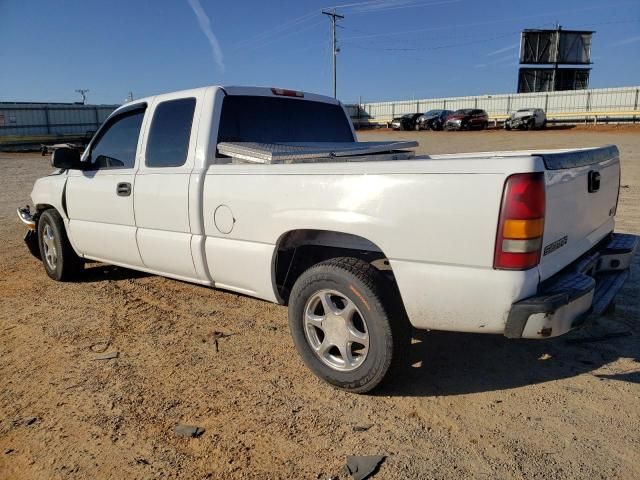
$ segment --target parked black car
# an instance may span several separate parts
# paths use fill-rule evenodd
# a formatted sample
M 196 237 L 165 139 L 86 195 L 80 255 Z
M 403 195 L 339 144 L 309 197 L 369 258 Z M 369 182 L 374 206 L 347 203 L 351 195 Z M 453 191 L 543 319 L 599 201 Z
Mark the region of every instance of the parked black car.
M 416 130 L 416 124 L 417 120 L 422 114 L 420 113 L 416 113 L 412 114 L 407 114 L 400 117 L 394 118 L 391 123 L 391 128 L 395 130 Z
M 417 125 L 419 130 L 427 129 L 436 130 L 442 130 L 447 119 L 454 112 L 450 110 L 431 110 L 421 115 L 417 120 Z
M 444 128 L 448 130 L 464 130 L 476 128 L 479 129 L 485 129 L 488 125 L 488 116 L 485 110 L 478 109 L 460 109 L 451 114 L 445 123 Z

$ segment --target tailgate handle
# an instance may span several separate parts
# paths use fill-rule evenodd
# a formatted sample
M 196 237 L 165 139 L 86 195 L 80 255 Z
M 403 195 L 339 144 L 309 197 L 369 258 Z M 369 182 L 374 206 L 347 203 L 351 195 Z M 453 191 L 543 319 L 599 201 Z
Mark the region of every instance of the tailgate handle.
M 117 183 L 117 195 L 120 196 L 130 196 L 131 192 L 131 184 L 127 182 Z
M 597 171 L 593 170 L 589 172 L 588 177 L 588 191 L 589 193 L 593 193 L 598 191 L 600 187 L 600 183 L 601 177 L 600 173 Z

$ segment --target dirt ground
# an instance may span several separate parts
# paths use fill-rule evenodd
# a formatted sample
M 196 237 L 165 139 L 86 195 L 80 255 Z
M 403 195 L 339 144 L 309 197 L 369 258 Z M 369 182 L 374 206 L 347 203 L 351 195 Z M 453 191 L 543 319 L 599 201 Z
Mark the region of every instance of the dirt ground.
M 99 264 L 90 264 L 82 281 L 64 284 L 53 282 L 22 244 L 23 229 L 15 214 L 15 207 L 28 203 L 33 180 L 49 172 L 48 159 L 35 154 L 0 154 L 0 479 L 54 478 L 285 478 L 304 479 L 347 478 L 342 469 L 347 454 L 382 454 L 387 456 L 375 478 L 387 479 L 510 478 L 640 478 L 640 257 L 636 256 L 634 273 L 618 297 L 616 312 L 569 336 L 546 341 L 514 341 L 498 336 L 416 331 L 407 372 L 375 395 L 359 396 L 334 390 L 311 375 L 296 354 L 288 333 L 285 308 L 242 296 Z M 400 138 L 420 140 L 420 152 L 439 153 L 507 149 L 593 146 L 613 143 L 620 146 L 623 168 L 617 230 L 640 234 L 640 130 L 631 128 L 574 129 L 527 132 L 362 132 L 361 139 Z M 197 439 L 177 438 L 173 428 L 180 423 L 202 426 L 206 432 Z M 620 331 L 627 336 L 586 343 L 566 342 Z M 94 360 L 101 350 L 120 352 L 119 358 L 105 361 Z M 215 331 L 230 335 L 219 339 L 217 351 L 212 338 Z

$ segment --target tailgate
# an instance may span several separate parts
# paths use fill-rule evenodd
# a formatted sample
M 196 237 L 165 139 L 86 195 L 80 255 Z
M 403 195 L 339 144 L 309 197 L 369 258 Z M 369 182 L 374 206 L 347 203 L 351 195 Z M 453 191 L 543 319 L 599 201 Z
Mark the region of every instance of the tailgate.
M 577 150 L 539 155 L 545 163 L 546 203 L 546 211 L 541 258 L 539 268 L 541 280 L 548 278 L 572 262 L 592 247 L 613 230 L 620 178 L 619 152 L 616 146 L 608 146 L 598 148 Z

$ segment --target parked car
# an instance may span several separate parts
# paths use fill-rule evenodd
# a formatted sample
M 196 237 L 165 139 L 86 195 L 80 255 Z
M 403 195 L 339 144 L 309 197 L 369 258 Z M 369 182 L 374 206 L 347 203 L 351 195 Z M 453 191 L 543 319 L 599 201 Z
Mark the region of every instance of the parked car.
M 504 123 L 504 128 L 508 130 L 515 129 L 524 129 L 531 130 L 545 127 L 547 122 L 545 113 L 543 109 L 535 108 L 523 108 L 525 109 L 520 109 L 513 113 L 511 115 Z
M 407 360 L 412 328 L 502 334 L 510 338 L 548 338 L 561 335 L 603 312 L 625 282 L 638 237 L 614 233 L 620 174 L 619 152 L 615 146 L 585 149 L 496 152 L 414 156 L 411 150 L 400 156 L 402 142 L 358 142 L 344 107 L 333 98 L 290 90 L 248 87 L 205 87 L 135 100 L 115 110 L 97 132 L 82 155 L 75 149 L 57 149 L 52 156 L 53 173 L 36 181 L 31 194 L 33 206 L 18 209 L 19 218 L 29 229 L 25 240 L 40 257 L 49 278 L 64 282 L 81 276 L 86 260 L 95 260 L 288 305 L 289 325 L 295 346 L 307 366 L 322 379 L 347 391 L 366 392 L 378 385 Z M 238 335 L 260 335 L 260 331 L 238 326 Z M 34 291 L 28 301 L 40 301 Z
M 433 130 L 442 130 L 447 119 L 454 112 L 449 110 L 431 110 L 421 115 L 417 120 L 417 129 L 420 130 L 428 129 Z
M 450 130 L 486 129 L 488 125 L 488 115 L 484 110 L 478 109 L 461 109 L 456 111 L 448 117 L 445 123 L 445 129 Z
M 416 124 L 417 120 L 422 114 L 420 113 L 416 113 L 412 114 L 407 114 L 400 117 L 394 118 L 391 123 L 391 128 L 394 130 L 416 130 Z

